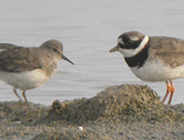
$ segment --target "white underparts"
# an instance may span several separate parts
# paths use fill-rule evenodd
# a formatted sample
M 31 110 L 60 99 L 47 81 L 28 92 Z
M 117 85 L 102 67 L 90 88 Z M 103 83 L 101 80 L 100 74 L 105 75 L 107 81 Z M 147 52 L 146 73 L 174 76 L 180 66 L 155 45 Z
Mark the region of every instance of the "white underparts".
M 32 71 L 28 71 L 17 73 L 1 72 L 0 73 L 0 79 L 7 83 L 8 84 L 20 89 L 23 90 L 33 89 L 34 88 L 39 87 L 45 83 L 45 82 L 49 80 L 50 77 L 46 75 L 46 73 L 41 69 L 36 69 Z
M 171 67 L 165 65 L 159 58 L 154 58 L 156 59 L 149 59 L 145 62 L 144 66 L 138 69 L 136 67 L 130 68 L 135 75 L 139 78 L 144 81 L 153 81 L 151 82 L 160 81 L 166 81 L 175 79 L 179 78 L 184 77 L 184 73 L 183 71 L 184 67 L 183 65 L 175 68 L 171 68 Z

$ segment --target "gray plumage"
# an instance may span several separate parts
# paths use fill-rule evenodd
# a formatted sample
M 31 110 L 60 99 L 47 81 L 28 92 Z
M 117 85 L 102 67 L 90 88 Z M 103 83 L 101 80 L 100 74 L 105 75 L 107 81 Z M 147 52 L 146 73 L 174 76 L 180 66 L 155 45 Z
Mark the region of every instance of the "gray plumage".
M 148 44 L 149 46 L 149 52 L 150 58 L 152 57 L 154 58 L 155 56 L 161 59 L 164 63 L 172 68 L 178 67 L 179 66 L 184 65 L 184 40 L 179 39 L 175 38 L 167 37 L 160 36 L 162 37 L 156 36 L 154 37 L 149 37 L 149 39 L 150 39 Z
M 49 40 L 45 42 L 39 47 L 27 47 L 17 46 L 13 44 L 4 43 L 0 44 L 0 79 L 4 81 L 8 84 L 13 86 L 14 88 L 13 90 L 16 95 L 19 99 L 21 102 L 21 99 L 17 93 L 16 90 L 17 88 L 21 90 L 23 90 L 22 94 L 28 106 L 30 106 L 29 105 L 26 98 L 25 91 L 31 89 L 38 87 L 42 85 L 47 81 L 56 73 L 59 60 L 63 59 L 73 64 L 67 57 L 63 55 L 63 47 L 62 43 L 57 40 Z
M 0 44 L 0 71 L 9 72 L 15 72 L 17 73 L 27 71 L 31 71 L 35 69 L 41 69 L 45 70 L 49 77 L 50 76 L 51 76 L 53 70 L 56 69 L 57 69 L 57 62 L 54 60 L 56 59 L 60 60 L 62 57 L 63 46 L 62 45 L 59 41 L 55 40 L 50 40 L 45 42 L 39 47 L 24 47 L 18 46 L 11 44 Z

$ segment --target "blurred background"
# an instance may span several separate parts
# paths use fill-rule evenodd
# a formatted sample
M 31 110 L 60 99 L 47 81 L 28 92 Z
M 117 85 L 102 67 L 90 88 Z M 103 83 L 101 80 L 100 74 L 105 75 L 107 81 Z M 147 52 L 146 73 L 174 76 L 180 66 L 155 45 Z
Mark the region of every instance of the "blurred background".
M 46 84 L 39 88 L 27 91 L 26 94 L 28 101 L 46 105 L 50 105 L 54 100 L 58 100 L 62 101 L 85 97 L 89 98 L 94 96 L 108 86 L 124 84 L 137 84 L 148 85 L 157 92 L 162 99 L 165 94 L 166 90 L 165 82 L 158 82 L 154 83 L 148 82 L 143 82 L 134 75 L 127 66 L 122 55 L 117 52 L 113 53 L 109 53 L 109 50 L 116 45 L 118 36 L 127 31 L 135 30 L 143 33 L 149 36 L 170 36 L 184 39 L 184 9 L 183 11 L 184 2 L 179 0 L 174 1 L 170 0 L 131 0 L 127 1 L 117 0 L 76 0 L 57 0 L 53 1 L 49 0 L 30 1 L 18 0 L 0 0 L 0 43 L 10 43 L 28 47 L 33 46 L 37 47 L 47 40 L 52 39 L 58 39 L 64 44 L 64 54 L 76 64 L 74 66 L 65 61 L 60 61 L 58 71 Z M 176 90 L 173 97 L 172 104 L 184 103 L 184 79 L 173 80 Z M 12 87 L 0 81 L 0 101 L 9 101 L 18 100 L 13 92 Z M 17 92 L 21 94 L 21 90 Z

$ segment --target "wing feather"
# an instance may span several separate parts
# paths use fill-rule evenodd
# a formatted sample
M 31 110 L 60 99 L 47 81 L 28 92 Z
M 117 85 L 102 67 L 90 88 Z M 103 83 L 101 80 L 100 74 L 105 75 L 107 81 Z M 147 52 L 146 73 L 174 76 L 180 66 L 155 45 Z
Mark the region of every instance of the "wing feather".
M 34 48 L 31 49 L 14 45 L 12 44 L 0 44 L 0 71 L 11 72 L 16 72 L 18 73 L 24 71 L 30 71 L 34 69 L 41 68 L 41 64 L 39 59 L 38 58 L 39 56 L 38 51 L 34 51 Z
M 179 39 L 175 38 L 163 37 L 150 37 L 150 39 L 149 43 L 152 44 L 149 49 L 151 49 L 150 54 L 151 56 L 155 56 L 159 58 L 167 65 L 168 65 L 173 68 L 183 65 L 184 65 L 184 40 Z

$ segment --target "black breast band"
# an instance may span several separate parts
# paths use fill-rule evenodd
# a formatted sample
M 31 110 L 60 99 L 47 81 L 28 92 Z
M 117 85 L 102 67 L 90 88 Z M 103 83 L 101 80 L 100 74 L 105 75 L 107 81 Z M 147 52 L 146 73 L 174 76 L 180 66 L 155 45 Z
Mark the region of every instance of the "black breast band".
M 145 48 L 142 49 L 139 53 L 132 57 L 126 57 L 124 58 L 129 67 L 138 67 L 138 68 L 142 67 L 145 63 L 145 62 L 148 57 L 148 45 L 146 45 Z

